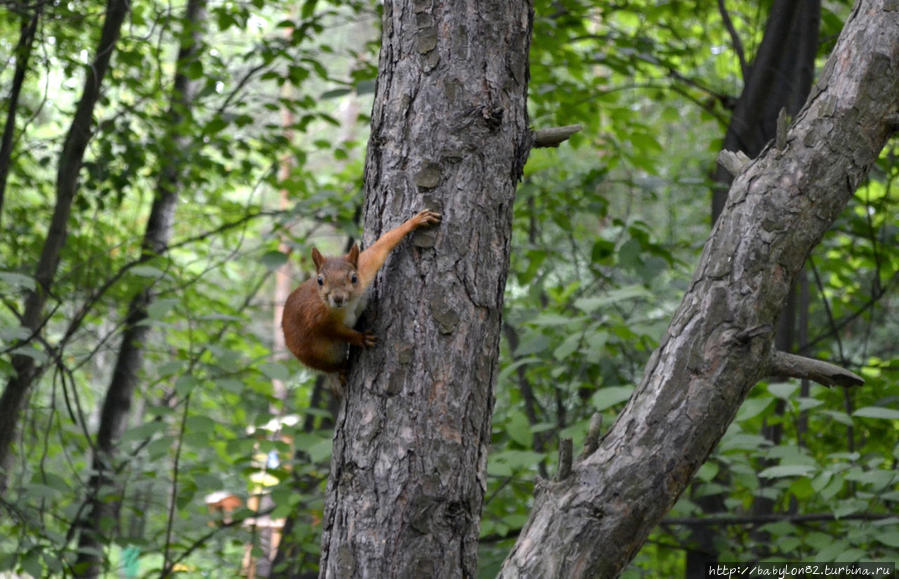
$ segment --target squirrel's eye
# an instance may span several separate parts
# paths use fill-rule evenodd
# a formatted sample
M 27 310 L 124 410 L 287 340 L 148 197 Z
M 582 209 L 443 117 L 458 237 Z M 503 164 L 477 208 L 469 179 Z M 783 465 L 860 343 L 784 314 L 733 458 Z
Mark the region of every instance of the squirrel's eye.
M 323 286 L 324 285 L 324 281 L 323 276 L 321 276 L 321 275 L 317 277 L 317 282 L 319 286 Z
M 356 284 L 358 280 L 357 276 L 354 272 L 351 277 L 351 283 Z

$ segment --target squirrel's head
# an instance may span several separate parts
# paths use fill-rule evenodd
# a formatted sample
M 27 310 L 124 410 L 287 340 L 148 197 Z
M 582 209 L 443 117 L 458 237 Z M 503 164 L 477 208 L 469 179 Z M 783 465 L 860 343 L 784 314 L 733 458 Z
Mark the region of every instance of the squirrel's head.
M 312 248 L 312 258 L 316 268 L 315 282 L 320 296 L 327 306 L 334 308 L 343 308 L 359 293 L 359 284 L 357 268 L 358 259 L 360 251 L 358 245 L 354 244 L 347 256 L 332 258 L 325 258 L 316 248 Z

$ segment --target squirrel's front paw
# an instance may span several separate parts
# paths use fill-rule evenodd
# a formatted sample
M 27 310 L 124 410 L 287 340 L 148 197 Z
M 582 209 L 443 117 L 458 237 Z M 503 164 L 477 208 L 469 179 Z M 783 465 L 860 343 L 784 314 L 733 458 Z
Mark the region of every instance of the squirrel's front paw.
M 440 214 L 428 209 L 420 211 L 414 218 L 417 227 L 432 224 L 438 224 L 441 220 L 441 214 Z
M 372 332 L 366 331 L 363 334 L 363 340 L 362 347 L 373 347 L 376 343 L 376 336 Z

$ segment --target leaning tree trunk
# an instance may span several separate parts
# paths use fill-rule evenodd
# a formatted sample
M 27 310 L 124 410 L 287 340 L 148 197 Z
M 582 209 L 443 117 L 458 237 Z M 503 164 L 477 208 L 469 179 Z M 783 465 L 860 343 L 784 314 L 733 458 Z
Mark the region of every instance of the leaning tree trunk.
M 532 10 L 527 0 L 489 0 L 481 3 L 399 0 L 385 2 L 379 73 L 365 173 L 365 243 L 370 245 L 379 235 L 427 206 L 443 214 L 440 226 L 419 232 L 396 248 L 376 279 L 364 323 L 378 335 L 378 345 L 355 358 L 336 430 L 324 518 L 320 572 L 326 577 L 452 577 L 475 576 L 478 540 L 500 333 L 504 286 L 508 265 L 514 192 L 530 142 L 525 109 Z
M 767 142 L 774 138 L 778 117 L 782 110 L 791 116 L 796 115 L 806 100 L 812 84 L 818 45 L 818 34 L 820 18 L 820 0 L 776 0 L 772 5 L 762 41 L 752 63 L 744 73 L 744 85 L 726 132 L 723 149 L 727 151 L 741 151 L 751 158 L 757 157 Z M 691 528 L 691 538 L 699 545 L 699 550 L 688 551 L 686 562 L 686 577 L 704 577 L 706 564 L 717 557 L 715 545 L 716 529 L 710 525 Z M 793 330 L 797 322 L 795 292 L 791 291 L 779 318 L 775 340 L 776 348 L 794 352 Z M 716 221 L 724 206 L 733 176 L 721 166 L 717 166 L 712 201 L 712 224 Z M 694 500 L 707 513 L 724 510 L 723 495 L 711 495 Z M 759 495 L 752 506 L 760 512 L 770 512 L 774 502 Z M 781 435 L 779 423 L 765 429 L 764 435 L 777 444 Z M 778 412 L 783 413 L 783 401 L 777 400 Z
M 693 280 L 660 345 L 647 364 L 646 375 L 614 425 L 591 453 L 559 481 L 539 487 L 533 513 L 502 569 L 501 577 L 614 577 L 629 562 L 720 439 L 752 386 L 768 374 L 784 372 L 772 346 L 775 322 L 789 288 L 806 257 L 849 200 L 899 122 L 899 13 L 893 0 L 860 0 L 856 5 L 815 90 L 779 148 L 770 146 L 735 179 L 726 205 L 706 246 Z
M 133 394 L 138 384 L 145 346 L 151 326 L 147 325 L 148 309 L 154 300 L 153 288 L 149 285 L 140 290 L 131 300 L 126 318 L 126 323 L 112 375 L 103 403 L 92 463 L 93 472 L 89 481 L 83 516 L 74 522 L 74 529 L 79 532 L 78 559 L 73 569 L 77 577 L 97 577 L 103 570 L 103 550 L 118 519 L 120 499 L 108 496 L 114 489 L 114 475 L 118 453 L 116 447 L 127 425 Z M 181 125 L 189 115 L 192 104 L 191 83 L 186 73 L 187 68 L 198 55 L 200 44 L 200 32 L 204 26 L 206 0 L 189 0 L 186 9 L 168 117 L 170 146 L 164 147 L 172 155 L 160 169 L 156 192 L 144 233 L 141 258 L 148 260 L 165 252 L 171 237 L 176 207 L 192 138 Z
M 125 17 L 130 7 L 129 0 L 108 0 L 105 18 L 94 60 L 86 70 L 85 81 L 81 98 L 77 106 L 59 158 L 56 188 L 56 203 L 47 235 L 34 275 L 36 286 L 26 294 L 22 325 L 32 333 L 32 340 L 41 334 L 44 308 L 54 279 L 67 234 L 68 219 L 78 186 L 78 178 L 86 148 L 93 134 L 93 110 L 100 96 L 100 90 Z M 0 399 L 0 491 L 5 487 L 6 479 L 2 472 L 7 464 L 8 454 L 17 425 L 19 414 L 32 384 L 41 372 L 33 357 L 17 354 L 12 357 L 13 372 Z

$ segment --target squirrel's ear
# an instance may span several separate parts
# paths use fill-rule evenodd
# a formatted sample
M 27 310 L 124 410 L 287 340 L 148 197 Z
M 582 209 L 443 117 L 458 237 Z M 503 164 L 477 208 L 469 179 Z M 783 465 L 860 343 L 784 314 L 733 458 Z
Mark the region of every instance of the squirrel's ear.
M 358 259 L 360 252 L 358 244 L 354 244 L 349 252 L 345 257 L 346 261 L 350 263 L 354 268 L 357 267 Z
M 315 246 L 312 249 L 312 259 L 315 265 L 317 271 L 320 269 L 325 260 L 325 259 Z

